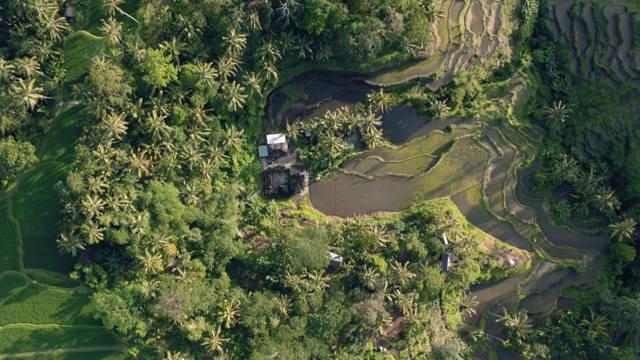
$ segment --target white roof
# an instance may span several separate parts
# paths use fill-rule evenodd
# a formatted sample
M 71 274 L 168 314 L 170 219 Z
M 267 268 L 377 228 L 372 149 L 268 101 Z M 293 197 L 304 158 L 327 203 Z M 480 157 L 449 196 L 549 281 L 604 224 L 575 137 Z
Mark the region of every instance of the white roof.
M 267 135 L 267 143 L 268 145 L 279 144 L 285 144 L 286 142 L 286 138 L 284 134 L 269 134 L 271 135 Z
M 331 260 L 336 261 L 342 262 L 343 258 L 341 255 L 334 253 L 329 251 L 328 253 L 329 253 Z

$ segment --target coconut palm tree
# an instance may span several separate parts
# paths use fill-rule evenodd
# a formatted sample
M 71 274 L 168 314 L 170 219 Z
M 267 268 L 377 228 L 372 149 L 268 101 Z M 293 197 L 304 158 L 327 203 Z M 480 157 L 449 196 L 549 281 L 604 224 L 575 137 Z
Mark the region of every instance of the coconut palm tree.
M 565 154 L 561 154 L 560 158 L 556 162 L 554 168 L 554 173 L 560 178 L 564 181 L 570 182 L 574 182 L 578 177 L 579 171 L 580 173 L 580 168 L 576 160 L 570 157 Z
M 262 25 L 261 27 L 260 19 L 258 13 L 254 10 L 247 16 L 248 24 L 249 29 L 252 31 L 257 31 L 262 30 Z
M 390 242 L 389 237 L 389 235 L 387 231 L 388 230 L 386 226 L 376 225 L 369 224 L 369 229 L 370 231 L 374 236 L 378 245 L 382 248 L 386 247 L 389 242 Z
M 102 25 L 100 29 L 101 32 L 107 41 L 108 41 L 112 44 L 118 44 L 122 42 L 122 23 L 118 22 L 111 16 L 108 21 L 102 20 Z
M 207 147 L 207 154 L 208 156 L 212 161 L 215 167 L 225 166 L 227 162 L 228 158 L 228 157 L 224 152 L 224 151 L 217 146 L 211 146 Z M 231 146 L 231 144 L 228 145 Z
M 204 106 L 201 105 L 191 109 L 191 117 L 196 120 L 197 123 L 201 125 L 205 125 L 209 122 L 212 121 L 212 117 L 207 114 L 212 110 L 205 109 Z
M 16 67 L 10 62 L 1 57 L 0 58 L 0 83 L 5 82 L 7 82 L 12 81 L 15 75 Z
M 159 114 L 155 109 L 147 114 L 145 125 L 147 130 L 151 135 L 151 139 L 156 142 L 163 140 L 168 138 L 173 129 L 165 122 L 167 116 L 163 114 Z
M 85 250 L 85 244 L 81 241 L 79 237 L 72 232 L 71 232 L 67 234 L 60 234 L 60 238 L 56 240 L 58 250 L 62 254 L 71 254 L 74 258 L 77 254 L 78 250 Z
M 454 245 L 459 248 L 461 253 L 465 258 L 470 255 L 471 255 L 474 250 L 480 245 L 480 240 L 476 237 L 472 235 L 461 236 Z
M 572 111 L 561 100 L 557 102 L 554 101 L 553 106 L 547 106 L 543 107 L 542 111 L 545 115 L 545 116 L 550 122 L 550 127 L 557 127 L 559 124 L 564 123 L 569 116 Z
M 600 315 L 595 316 L 594 312 L 590 309 L 590 318 L 584 318 L 580 321 L 579 326 L 583 328 L 587 331 L 587 336 L 592 342 L 596 340 L 596 338 L 607 335 L 609 322 L 606 318 Z
M 368 94 L 367 95 L 367 99 L 370 106 L 377 112 L 383 113 L 388 111 L 391 107 L 395 105 L 393 99 L 390 94 L 384 92 L 384 88 L 380 88 L 379 91 L 374 91 Z
M 409 264 L 408 260 L 406 263 L 402 264 L 396 260 L 391 264 L 392 276 L 392 280 L 397 284 L 399 283 L 402 287 L 406 287 L 406 283 L 417 276 L 408 269 Z
M 229 84 L 225 84 L 224 89 L 229 102 L 228 109 L 235 111 L 240 107 L 244 106 L 247 97 L 248 96 L 242 93 L 245 88 L 239 84 L 234 81 Z
M 159 286 L 159 282 L 155 280 L 143 279 L 142 279 L 139 284 L 138 288 L 141 295 L 143 299 L 151 299 L 156 297 L 156 293 Z
M 103 0 L 103 6 L 106 10 L 110 17 L 115 17 L 116 12 L 126 16 L 131 19 L 135 22 L 138 23 L 138 21 L 133 17 L 127 13 L 122 10 L 119 6 L 120 5 L 124 3 L 124 0 Z
M 194 64 L 194 67 L 198 76 L 198 83 L 201 83 L 210 88 L 214 86 L 218 73 L 212 63 L 196 61 Z
M 236 28 L 231 28 L 228 34 L 223 36 L 222 38 L 225 43 L 227 47 L 227 51 L 235 56 L 239 56 L 245 48 L 247 42 L 246 35 L 241 33 L 236 32 Z
M 239 63 L 236 57 L 231 54 L 226 53 L 220 58 L 218 62 L 217 72 L 225 81 L 229 78 L 236 75 L 237 71 L 239 67 Z
M 458 301 L 454 302 L 458 305 L 461 312 L 464 315 L 476 314 L 475 309 L 479 304 L 475 296 L 471 295 L 468 293 L 463 293 Z
M 139 178 L 145 175 L 149 175 L 150 173 L 149 168 L 152 164 L 151 159 L 147 158 L 147 151 L 138 149 L 137 153 L 131 150 L 131 154 L 129 157 L 129 163 L 132 169 L 136 170 Z
M 93 221 L 89 221 L 84 223 L 81 228 L 82 233 L 86 237 L 88 245 L 94 245 L 98 243 L 104 239 L 105 228 L 101 227 Z
M 95 194 L 103 194 L 109 187 L 109 183 L 104 175 L 97 176 L 89 176 L 87 179 L 88 189 L 90 193 Z
M 168 52 L 174 61 L 178 64 L 180 63 L 180 54 L 186 49 L 185 44 L 174 36 L 169 41 L 165 40 L 158 46 L 162 49 Z
M 49 39 L 54 42 L 58 42 L 61 40 L 64 33 L 70 30 L 70 27 L 65 18 L 57 15 L 58 9 L 55 8 L 50 11 L 46 11 L 39 13 L 39 20 L 41 25 L 43 25 L 43 29 L 47 35 Z
M 278 19 L 284 22 L 285 27 L 289 25 L 291 20 L 294 20 L 294 16 L 301 7 L 301 4 L 296 0 L 280 0 L 280 6 L 276 9 L 279 15 Z
M 379 283 L 380 275 L 373 268 L 369 268 L 365 264 L 363 273 L 361 275 L 361 279 L 364 285 L 367 289 L 372 290 L 376 289 Z
M 97 218 L 101 216 L 103 212 L 104 208 L 106 204 L 104 200 L 97 195 L 93 195 L 87 194 L 81 202 L 83 209 L 83 211 L 87 217 L 87 219 Z
M 298 125 L 301 123 L 297 122 L 291 123 L 287 122 L 286 125 L 286 132 L 285 130 L 286 137 L 295 141 L 296 141 L 301 130 L 300 126 Z
M 224 350 L 223 345 L 230 339 L 221 337 L 221 330 L 219 325 L 218 328 L 214 330 L 214 329 L 209 330 L 209 334 L 205 339 L 202 344 L 205 348 L 208 353 L 222 353 Z
M 127 132 L 127 126 L 128 124 L 125 119 L 125 114 L 123 113 L 115 114 L 117 113 L 107 113 L 102 117 L 101 124 L 103 128 L 107 130 L 108 136 L 115 139 L 119 141 L 123 139 Z
M 520 312 L 513 314 L 509 314 L 505 308 L 503 308 L 503 315 L 498 318 L 497 321 L 503 323 L 505 327 L 508 331 L 510 337 L 515 335 L 518 340 L 526 340 L 529 336 L 531 332 L 532 326 L 529 321 L 527 314 L 525 310 L 521 310 Z
M 451 110 L 449 106 L 447 105 L 446 100 L 434 100 L 431 105 L 431 110 L 433 111 L 435 119 L 444 119 L 449 114 L 450 110 Z
M 346 148 L 344 141 L 338 137 L 330 133 L 319 136 L 318 149 L 319 147 L 321 153 L 327 156 L 327 160 L 333 160 L 338 158 L 343 152 Z
M 282 55 L 276 46 L 271 41 L 267 41 L 261 45 L 258 49 L 256 54 L 262 62 L 270 63 L 274 63 L 277 61 L 282 59 Z
M 237 130 L 234 125 L 230 125 L 224 132 L 224 138 L 223 143 L 224 147 L 228 150 L 232 150 L 239 151 L 241 148 L 244 141 L 243 140 L 244 129 Z
M 170 243 L 171 243 L 171 237 L 162 233 L 158 232 L 153 232 L 149 237 L 150 242 L 151 246 L 151 251 L 155 253 L 158 253 L 163 250 L 166 245 Z
M 360 133 L 364 135 L 368 133 L 371 134 L 378 130 L 377 127 L 381 125 L 382 123 L 380 116 L 376 116 L 370 109 L 361 114 L 359 121 L 359 127 Z
M 571 212 L 572 208 L 571 206 L 566 199 L 559 199 L 552 207 L 552 211 L 554 216 L 557 220 L 564 221 L 568 220 L 571 216 Z
M 614 191 L 607 187 L 601 186 L 597 188 L 592 200 L 593 204 L 597 209 L 606 214 L 611 214 L 620 208 L 620 201 L 615 195 Z
M 249 72 L 251 73 L 245 74 L 243 76 L 243 81 L 249 88 L 251 92 L 256 92 L 260 97 L 264 96 L 262 94 L 262 83 L 263 81 L 260 75 L 259 75 L 254 72 Z
M 92 151 L 93 157 L 97 160 L 98 164 L 104 167 L 109 167 L 115 154 L 114 149 L 107 145 L 102 144 L 98 144 L 95 150 Z
M 635 233 L 637 222 L 631 218 L 627 218 L 623 220 L 616 223 L 611 224 L 608 226 L 611 231 L 610 238 L 621 242 L 625 239 L 631 239 Z
M 42 87 L 35 86 L 35 79 L 32 79 L 29 83 L 25 83 L 23 79 L 19 79 L 17 82 L 13 82 L 11 88 L 13 92 L 15 97 L 19 99 L 31 110 L 33 110 L 39 101 L 44 97 L 42 93 L 44 91 Z
M 221 309 L 218 313 L 218 320 L 224 324 L 225 328 L 229 329 L 233 325 L 234 325 L 240 312 L 240 308 L 241 302 L 235 298 L 232 298 L 231 302 L 225 299 Z
M 145 249 L 144 254 L 137 257 L 142 267 L 142 271 L 146 274 L 156 274 L 164 269 L 162 257 L 160 254 L 154 253 L 150 253 L 148 249 Z
M 329 286 L 328 282 L 330 281 L 330 277 L 326 276 L 323 275 L 322 271 L 315 271 L 315 272 L 308 274 L 307 275 L 308 279 L 310 280 L 312 285 L 312 289 L 316 292 L 322 292 L 328 288 Z
M 263 65 L 263 69 L 265 72 L 265 76 L 267 80 L 268 81 L 272 81 L 274 82 L 278 80 L 278 72 L 277 68 L 275 64 L 271 62 L 265 62 Z
M 383 144 L 384 140 L 383 134 L 382 130 L 376 128 L 372 128 L 375 129 L 368 132 L 364 132 L 362 135 L 362 139 L 369 149 L 374 149 L 378 147 Z
M 437 5 L 435 1 L 431 1 L 425 6 L 425 10 L 424 13 L 427 20 L 430 24 L 436 23 L 438 21 L 444 18 L 444 12 L 442 8 Z
M 405 294 L 398 289 L 396 289 L 391 296 L 395 304 L 402 313 L 404 315 L 408 314 L 412 310 L 414 301 L 415 294 L 413 293 Z
M 199 162 L 204 155 L 198 148 L 196 145 L 190 142 L 183 145 L 179 156 L 188 167 L 191 172 L 195 168 Z
M 25 57 L 19 58 L 14 60 L 15 66 L 16 64 L 17 73 L 24 76 L 28 78 L 32 78 L 36 75 L 43 75 L 40 64 L 35 57 Z

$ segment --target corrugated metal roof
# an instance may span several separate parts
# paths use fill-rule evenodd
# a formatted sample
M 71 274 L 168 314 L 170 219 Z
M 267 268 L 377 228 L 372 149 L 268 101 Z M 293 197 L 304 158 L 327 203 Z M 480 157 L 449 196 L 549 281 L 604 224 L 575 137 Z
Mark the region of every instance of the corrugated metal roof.
M 258 148 L 258 154 L 259 158 L 263 158 L 268 157 L 268 146 L 266 145 L 259 145 Z
M 286 142 L 286 138 L 284 134 L 270 134 L 268 135 L 267 136 L 267 143 L 268 145 L 279 144 L 285 144 Z

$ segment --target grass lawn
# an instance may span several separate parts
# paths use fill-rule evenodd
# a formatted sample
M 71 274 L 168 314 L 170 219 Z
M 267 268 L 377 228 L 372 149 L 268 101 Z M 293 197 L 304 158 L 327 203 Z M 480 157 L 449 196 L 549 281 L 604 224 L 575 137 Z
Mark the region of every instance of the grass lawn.
M 13 207 L 14 213 L 21 225 L 24 254 L 24 264 L 26 268 L 37 268 L 66 273 L 72 270 L 74 261 L 70 256 L 63 256 L 58 253 L 55 240 L 58 235 L 61 217 L 62 206 L 54 189 L 54 185 L 65 178 L 67 172 L 72 168 L 74 160 L 74 148 L 81 133 L 80 123 L 84 112 L 81 106 L 73 106 L 65 109 L 57 116 L 49 133 L 38 149 L 38 156 L 40 160 L 20 181 L 18 188 L 13 196 Z
M 0 327 L 9 324 L 25 323 L 32 324 L 84 325 L 100 325 L 94 318 L 89 304 L 91 293 L 88 289 L 81 288 L 62 288 L 45 285 L 35 282 L 20 272 L 6 272 L 0 278 Z
M 14 224 L 9 217 L 8 212 L 8 203 L 6 199 L 0 201 L 0 271 L 11 270 L 20 270 L 20 261 L 21 257 L 20 250 L 20 241 Z
M 80 79 L 87 74 L 90 67 L 92 59 L 97 55 L 102 53 L 106 45 L 105 40 L 101 37 L 93 35 L 86 31 L 78 31 L 68 36 L 65 41 L 64 46 L 65 79 L 66 83 L 71 83 Z

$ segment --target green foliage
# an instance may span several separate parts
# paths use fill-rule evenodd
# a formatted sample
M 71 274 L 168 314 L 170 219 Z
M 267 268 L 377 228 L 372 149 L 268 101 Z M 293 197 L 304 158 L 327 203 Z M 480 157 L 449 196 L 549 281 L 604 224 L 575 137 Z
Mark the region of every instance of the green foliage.
M 626 244 L 620 243 L 611 244 L 610 251 L 612 260 L 619 262 L 622 264 L 627 264 L 631 262 L 635 259 L 636 255 L 636 249 Z
M 86 31 L 82 30 L 73 33 L 66 38 L 64 44 L 65 83 L 73 83 L 88 74 L 92 64 L 92 60 L 97 56 L 101 55 L 106 49 L 105 42 L 101 37 L 95 36 Z
M 172 81 L 177 80 L 178 71 L 171 62 L 171 58 L 167 55 L 165 55 L 163 50 L 159 49 L 148 49 L 146 55 L 140 64 L 140 68 L 143 74 L 142 78 L 147 85 L 154 87 L 165 87 Z
M 300 27 L 309 33 L 316 35 L 320 35 L 326 33 L 327 38 L 333 36 L 344 23 L 346 19 L 348 11 L 346 6 L 342 2 L 333 0 L 309 0 L 305 2 Z
M 20 270 L 20 259 L 21 255 L 20 248 L 20 240 L 14 223 L 9 217 L 9 205 L 7 200 L 5 199 L 0 200 L 0 271 L 11 270 Z
M 35 155 L 35 147 L 28 142 L 20 141 L 15 141 L 13 137 L 10 136 L 0 140 L 0 182 L 6 180 L 12 180 L 16 178 L 19 173 L 30 167 L 38 161 L 37 157 Z
M 52 351 L 58 349 L 79 349 L 90 347 L 113 347 L 114 350 L 118 348 L 120 343 L 115 334 L 99 326 L 82 326 L 62 327 L 55 324 L 40 326 L 35 326 L 27 324 L 19 324 L 15 325 L 11 325 L 0 328 L 0 337 L 3 341 L 0 344 L 0 353 L 9 356 L 13 354 L 43 351 Z M 89 356 L 94 357 L 96 353 L 90 352 L 83 353 L 81 358 L 85 359 Z M 102 353 L 106 356 L 113 355 L 113 350 Z M 37 358 L 43 358 L 40 354 Z M 64 359 L 68 358 L 65 353 Z M 56 355 L 59 359 L 60 354 Z M 112 357 L 105 357 L 108 359 Z

